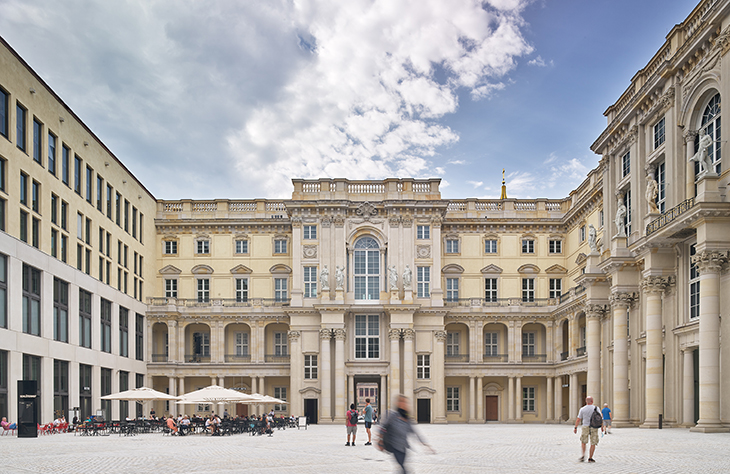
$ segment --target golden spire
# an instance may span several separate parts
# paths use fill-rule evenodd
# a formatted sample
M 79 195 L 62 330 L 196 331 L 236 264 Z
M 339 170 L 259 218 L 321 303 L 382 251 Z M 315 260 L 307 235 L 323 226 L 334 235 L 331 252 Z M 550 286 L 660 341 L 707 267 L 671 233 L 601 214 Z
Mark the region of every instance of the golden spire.
M 506 187 L 505 180 L 505 169 L 503 169 L 502 174 L 502 182 L 501 195 L 500 199 L 505 200 L 503 199 L 507 199 Z

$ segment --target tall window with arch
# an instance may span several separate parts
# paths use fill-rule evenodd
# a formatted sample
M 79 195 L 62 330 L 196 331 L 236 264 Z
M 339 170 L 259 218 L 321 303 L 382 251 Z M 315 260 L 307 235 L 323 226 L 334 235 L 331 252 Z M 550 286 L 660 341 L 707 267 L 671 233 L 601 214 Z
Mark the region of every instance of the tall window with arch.
M 719 93 L 710 99 L 703 112 L 700 128 L 708 134 L 713 140 L 712 144 L 708 147 L 708 154 L 714 164 L 715 172 L 719 174 L 721 170 L 721 97 Z M 699 148 L 699 136 L 695 138 L 695 153 Z M 700 168 L 699 163 L 695 162 L 695 175 L 699 174 Z
M 373 237 L 362 237 L 355 242 L 354 251 L 354 281 L 355 299 L 362 300 L 375 300 L 379 299 L 380 268 L 380 251 L 378 243 Z

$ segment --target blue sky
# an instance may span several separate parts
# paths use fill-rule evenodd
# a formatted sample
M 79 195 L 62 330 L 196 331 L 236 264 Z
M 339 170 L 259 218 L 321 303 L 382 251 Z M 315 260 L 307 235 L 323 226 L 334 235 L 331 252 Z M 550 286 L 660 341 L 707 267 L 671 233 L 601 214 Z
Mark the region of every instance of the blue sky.
M 506 168 L 509 196 L 521 198 L 564 198 L 600 159 L 588 149 L 607 124 L 602 114 L 628 86 L 631 77 L 649 61 L 673 26 L 689 14 L 697 2 L 685 0 L 487 0 L 273 0 L 259 1 L 131 0 L 116 2 L 81 0 L 0 0 L 0 33 L 158 199 L 287 198 L 291 192 L 290 178 L 346 177 L 352 179 L 381 179 L 387 177 L 441 177 L 444 198 L 499 198 L 502 168 Z

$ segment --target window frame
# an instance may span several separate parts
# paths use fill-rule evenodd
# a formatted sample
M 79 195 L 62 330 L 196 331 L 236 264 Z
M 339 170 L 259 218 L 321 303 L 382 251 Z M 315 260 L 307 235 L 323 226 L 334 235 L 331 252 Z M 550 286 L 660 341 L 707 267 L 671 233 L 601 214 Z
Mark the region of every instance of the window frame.
M 461 413 L 460 392 L 460 386 L 446 386 L 446 409 L 447 413 Z
M 249 296 L 249 281 L 248 277 L 239 277 L 235 279 L 236 301 L 239 302 L 248 302 Z
M 533 413 L 537 411 L 536 398 L 536 393 L 537 391 L 535 386 L 522 386 L 522 409 L 523 413 Z
M 446 302 L 459 302 L 459 277 L 446 277 Z
M 562 294 L 562 278 L 549 278 L 549 298 L 555 299 L 559 299 Z
M 58 278 L 54 277 L 53 314 L 53 341 L 69 343 L 69 320 L 68 316 L 69 302 L 69 288 L 68 283 Z
M 206 303 L 210 302 L 210 279 L 206 277 L 204 278 L 196 278 L 196 296 L 197 302 L 202 303 Z
M 630 175 L 631 169 L 631 154 L 630 150 L 621 156 L 621 177 L 622 179 Z
M 380 324 L 380 317 L 376 314 L 356 314 L 353 321 L 354 323 L 354 357 L 358 360 L 380 360 L 380 339 L 381 335 Z
M 318 239 L 317 234 L 317 226 L 315 225 L 303 225 L 302 228 L 302 239 L 305 240 L 316 240 Z
M 430 358 L 430 354 L 417 354 L 417 379 L 422 380 L 426 380 L 430 379 L 431 369 Z
M 523 277 L 521 285 L 522 287 L 522 302 L 535 302 L 535 277 Z
M 493 255 L 498 254 L 498 238 L 484 238 L 484 254 Z
M 86 290 L 79 288 L 79 347 L 92 348 L 92 313 L 93 309 L 92 300 L 92 294 Z
M 454 356 L 461 355 L 460 349 L 461 347 L 461 340 L 460 335 L 462 334 L 458 331 L 447 331 L 447 337 L 445 343 L 445 356 Z
M 42 271 L 30 265 L 23 263 L 22 270 L 22 333 L 41 337 L 42 333 L 42 310 L 41 306 L 42 284 Z
M 700 312 L 700 273 L 697 265 L 692 263 L 692 256 L 696 255 L 696 243 L 689 245 L 689 258 L 688 281 L 688 315 L 690 321 L 694 321 L 699 320 Z
M 303 363 L 304 371 L 304 380 L 318 380 L 318 354 L 304 354 L 304 365 Z
M 274 300 L 277 302 L 287 302 L 289 298 L 288 297 L 288 277 L 274 277 Z
M 655 150 L 660 147 L 664 143 L 666 138 L 665 135 L 665 117 L 663 117 L 658 121 L 656 122 L 652 128 L 653 130 L 653 149 Z
M 498 302 L 498 278 L 492 277 L 488 277 L 483 280 L 485 280 L 485 284 L 484 288 L 485 292 L 485 302 Z
M 417 284 L 417 298 L 430 298 L 430 274 L 431 266 L 416 266 Z
M 483 336 L 484 344 L 484 356 L 495 356 L 499 355 L 499 332 L 491 331 L 485 331 Z
M 430 240 L 430 225 L 418 224 L 417 223 L 416 230 L 416 239 L 419 240 Z
M 552 255 L 557 254 L 562 254 L 562 245 L 563 241 L 560 239 L 554 239 L 554 238 L 548 240 L 548 248 L 549 252 L 548 253 Z
M 317 285 L 318 277 L 317 266 L 308 266 L 303 266 L 303 277 L 304 289 L 303 298 L 317 298 Z
M 531 254 L 529 255 L 535 254 L 535 239 L 531 237 L 523 237 L 521 240 L 521 253 L 524 254 Z
M 112 311 L 112 302 L 101 297 L 100 314 L 100 351 L 102 352 L 111 353 L 111 333 Z

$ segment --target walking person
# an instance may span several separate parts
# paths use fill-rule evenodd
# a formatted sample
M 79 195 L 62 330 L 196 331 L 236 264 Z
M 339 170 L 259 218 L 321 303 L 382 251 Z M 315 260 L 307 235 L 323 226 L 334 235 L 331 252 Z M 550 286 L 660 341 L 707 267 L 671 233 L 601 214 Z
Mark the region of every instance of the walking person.
M 606 434 L 611 434 L 612 418 L 612 412 L 607 403 L 605 403 L 602 411 L 603 423 L 603 427 Z
M 358 417 L 359 415 L 357 409 L 356 411 L 354 403 L 350 405 L 350 410 L 347 411 L 345 418 L 346 418 L 347 436 L 347 441 L 346 446 L 355 446 L 355 441 L 357 429 Z M 350 438 L 352 434 L 352 445 L 350 442 Z
M 371 429 L 373 421 L 373 414 L 374 410 L 370 403 L 370 398 L 366 398 L 366 405 L 364 409 L 364 422 L 366 431 L 368 436 L 368 440 L 364 445 L 368 446 L 372 445 L 371 440 Z
M 377 446 L 378 450 L 384 450 L 392 453 L 400 467 L 402 473 L 406 473 L 405 463 L 406 453 L 409 446 L 408 437 L 411 434 L 415 435 L 421 443 L 429 449 L 432 454 L 436 454 L 433 448 L 425 442 L 414 428 L 408 414 L 409 406 L 409 400 L 404 394 L 398 394 L 396 404 L 397 410 L 389 413 L 380 431 Z
M 581 447 L 581 456 L 578 461 L 584 462 L 586 446 L 590 440 L 590 448 L 588 462 L 596 462 L 593 458 L 595 448 L 599 441 L 598 430 L 603 430 L 602 418 L 596 406 L 593 405 L 593 398 L 589 395 L 586 399 L 586 405 L 581 408 L 575 421 L 574 433 L 576 433 L 579 425 L 583 425 L 580 437 Z M 597 416 L 597 420 L 593 422 L 594 414 Z

